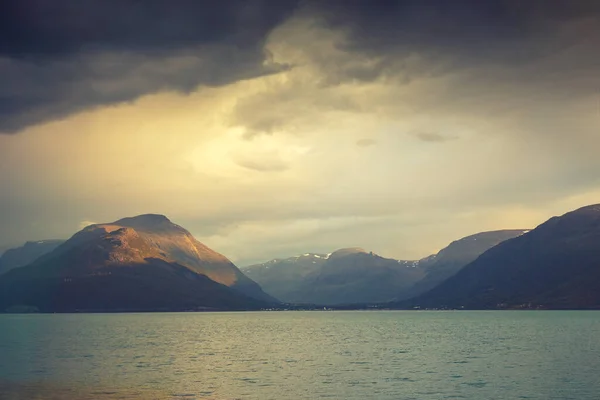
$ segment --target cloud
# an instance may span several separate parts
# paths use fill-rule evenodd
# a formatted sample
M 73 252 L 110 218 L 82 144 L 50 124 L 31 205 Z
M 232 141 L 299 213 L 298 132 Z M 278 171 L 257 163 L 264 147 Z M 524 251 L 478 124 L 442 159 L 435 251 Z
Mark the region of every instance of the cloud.
M 575 44 L 590 41 L 597 43 L 598 39 L 592 39 L 587 35 L 598 32 L 598 19 L 600 15 L 600 3 L 584 0 L 519 1 L 515 0 L 484 1 L 460 0 L 449 3 L 443 0 L 435 0 L 426 2 L 377 0 L 366 2 L 335 1 L 311 3 L 308 9 L 319 16 L 322 23 L 331 29 L 344 30 L 347 38 L 339 45 L 346 51 L 367 56 L 372 60 L 370 73 L 349 74 L 358 80 L 363 76 L 370 80 L 387 75 L 407 74 L 411 76 L 425 76 L 473 66 L 525 66 L 533 60 L 544 58 Z M 581 23 L 586 24 L 585 34 L 563 37 L 564 29 Z
M 377 141 L 374 139 L 366 138 L 362 138 L 364 139 L 359 139 L 356 143 L 357 146 L 362 147 L 368 147 L 373 146 L 377 144 Z
M 598 20 L 592 3 L 564 2 L 537 12 L 534 2 L 456 2 L 456 8 L 434 1 L 431 10 L 417 2 L 371 2 L 303 2 L 291 15 L 283 11 L 278 20 L 242 39 L 252 24 L 238 24 L 197 40 L 181 39 L 199 27 L 185 28 L 185 17 L 177 37 L 151 31 L 149 40 L 133 35 L 124 41 L 90 38 L 70 44 L 51 44 L 45 57 L 38 50 L 4 56 L 1 67 L 10 72 L 0 82 L 7 114 L 2 123 L 22 130 L 17 135 L 0 135 L 0 245 L 39 238 L 69 237 L 82 220 L 107 221 L 148 212 L 165 214 L 217 250 L 243 263 L 310 251 L 329 251 L 354 244 L 389 257 L 418 258 L 429 254 L 455 239 L 482 230 L 533 226 L 544 219 L 598 199 L 600 161 L 595 151 L 600 145 L 597 93 Z M 421 143 L 453 138 L 438 146 Z M 260 3 L 247 3 L 260 15 Z M 132 27 L 149 28 L 133 20 Z M 5 51 L 17 45 L 3 43 Z
M 0 133 L 14 133 L 30 125 L 61 118 L 96 107 L 133 101 L 147 94 L 165 91 L 193 92 L 200 85 L 221 86 L 233 82 L 286 71 L 307 61 L 301 57 L 275 57 L 265 45 L 274 29 L 297 29 L 289 20 L 303 21 L 307 36 L 317 31 L 337 38 L 330 47 L 323 46 L 323 37 L 311 35 L 312 43 L 301 35 L 291 40 L 292 52 L 310 51 L 312 65 L 323 71 L 318 85 L 340 85 L 355 82 L 373 82 L 383 79 L 406 84 L 416 79 L 439 76 L 466 69 L 491 69 L 487 74 L 502 68 L 523 67 L 517 74 L 503 74 L 508 81 L 551 79 L 559 85 L 570 74 L 587 76 L 597 68 L 600 57 L 594 49 L 598 47 L 600 8 L 599 3 L 582 0 L 527 1 L 503 0 L 492 2 L 458 0 L 450 4 L 441 0 L 431 2 L 374 0 L 368 2 L 335 0 L 327 1 L 266 0 L 214 2 L 183 0 L 175 6 L 165 1 L 136 2 L 111 0 L 85 2 L 46 2 L 39 0 L 3 2 L 0 11 Z M 258 115 L 251 124 L 246 114 L 247 136 L 278 131 L 294 122 L 277 115 Z M 563 59 L 561 68 L 542 67 L 528 68 L 538 60 L 550 59 L 569 50 L 571 63 Z M 357 109 L 356 100 L 340 96 L 334 101 L 329 95 L 325 107 Z M 247 114 L 242 100 L 238 113 Z M 560 88 L 567 94 L 568 84 Z
M 83 229 L 91 225 L 94 225 L 98 223 L 96 222 L 85 220 L 84 220 L 80 222 L 78 228 L 79 226 L 79 230 Z
M 237 164 L 245 168 L 253 170 L 260 172 L 272 172 L 283 171 L 289 168 L 288 164 L 282 160 L 277 159 L 269 160 L 247 159 L 241 159 L 236 161 Z
M 430 142 L 434 143 L 439 142 L 445 142 L 451 140 L 457 139 L 457 137 L 455 136 L 445 136 L 441 134 L 434 132 L 415 132 L 411 134 L 420 140 L 426 142 Z
M 131 101 L 150 93 L 173 90 L 188 93 L 199 85 L 216 86 L 285 70 L 290 66 L 273 63 L 262 47 L 267 34 L 295 9 L 295 1 L 231 1 L 208 4 L 204 1 L 180 1 L 176 6 L 164 1 L 143 2 L 102 0 L 83 3 L 73 2 L 47 2 L 36 0 L 26 0 L 17 2 L 4 2 L 0 12 L 0 133 L 13 133 L 32 124 L 65 117 L 73 113 L 99 106 Z

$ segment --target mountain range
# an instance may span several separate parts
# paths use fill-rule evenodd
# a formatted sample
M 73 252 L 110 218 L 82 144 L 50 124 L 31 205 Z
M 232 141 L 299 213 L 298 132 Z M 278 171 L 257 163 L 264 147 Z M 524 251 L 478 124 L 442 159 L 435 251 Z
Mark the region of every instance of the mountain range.
M 551 219 L 532 230 L 507 230 L 478 233 L 453 242 L 436 254 L 417 260 L 397 260 L 383 257 L 360 248 L 344 248 L 328 254 L 308 253 L 289 258 L 279 259 L 238 269 L 230 260 L 196 240 L 188 231 L 161 215 L 147 214 L 84 228 L 65 241 L 55 240 L 28 242 L 19 248 L 8 250 L 0 258 L 0 310 L 53 312 L 102 311 L 254 310 L 267 308 L 296 307 L 290 303 L 319 307 L 363 308 L 522 309 L 600 309 L 600 205 L 590 205 Z
M 247 267 L 242 269 L 246 274 L 261 285 L 266 292 L 283 301 L 290 303 L 307 303 L 329 305 L 388 301 L 394 299 L 398 292 L 406 289 L 423 276 L 422 270 L 414 267 L 414 263 L 385 258 L 359 248 L 339 249 L 331 254 L 309 254 Z
M 600 308 L 600 204 L 581 208 L 558 217 L 554 217 L 529 232 L 501 243 L 485 252 L 454 275 L 429 291 L 412 299 L 393 304 L 400 308 L 456 308 L 479 309 L 516 309 L 520 308 L 573 309 Z
M 451 276 L 488 249 L 505 240 L 523 234 L 527 230 L 503 230 L 476 234 L 456 241 L 436 254 L 419 260 L 398 260 L 386 258 L 359 248 L 341 249 L 329 254 L 307 253 L 299 256 L 283 259 L 276 259 L 263 263 L 241 268 L 243 272 L 258 283 L 266 292 L 287 303 L 300 303 L 334 305 L 357 303 L 377 303 L 408 298 L 425 292 Z

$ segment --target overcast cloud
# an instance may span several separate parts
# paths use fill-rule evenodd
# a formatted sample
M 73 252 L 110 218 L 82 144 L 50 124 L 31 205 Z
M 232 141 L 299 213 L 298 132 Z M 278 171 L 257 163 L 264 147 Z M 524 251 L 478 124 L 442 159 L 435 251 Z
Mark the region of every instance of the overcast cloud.
M 341 247 L 359 246 L 387 256 L 407 259 L 426 256 L 458 238 L 484 230 L 533 227 L 553 215 L 600 200 L 600 52 L 600 3 L 593 1 L 266 1 L 182 1 L 177 8 L 167 1 L 131 2 L 124 1 L 48 2 L 29 0 L 2 3 L 0 24 L 0 247 L 19 244 L 29 239 L 67 238 L 86 221 L 108 221 L 146 212 L 162 213 L 241 265 L 311 251 L 329 252 Z

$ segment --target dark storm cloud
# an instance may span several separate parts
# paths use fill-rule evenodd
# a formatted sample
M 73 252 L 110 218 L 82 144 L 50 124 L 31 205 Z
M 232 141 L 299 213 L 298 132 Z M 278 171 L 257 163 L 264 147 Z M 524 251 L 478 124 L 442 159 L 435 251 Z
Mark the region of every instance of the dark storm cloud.
M 190 92 L 200 85 L 216 86 L 283 70 L 290 67 L 271 62 L 263 44 L 269 33 L 295 12 L 320 23 L 327 28 L 347 32 L 346 40 L 340 46 L 349 53 L 369 59 L 367 63 L 340 64 L 326 57 L 321 61 L 330 73 L 324 83 L 333 85 L 348 81 L 371 81 L 383 77 L 410 81 L 414 76 L 443 74 L 453 70 L 484 66 L 522 66 L 584 43 L 580 51 L 574 51 L 572 63 L 566 63 L 558 73 L 587 74 L 600 64 L 600 52 L 588 50 L 600 47 L 600 2 L 593 0 L 430 0 L 426 1 L 358 0 L 177 0 L 90 0 L 86 1 L 7 0 L 0 3 L 0 133 L 11 133 L 33 124 L 62 117 L 96 106 L 134 100 L 145 94 L 168 90 Z M 550 67 L 545 75 L 525 68 L 514 79 L 554 76 L 558 72 Z M 276 129 L 279 124 L 276 118 L 262 122 L 268 130 Z M 564 27 L 571 27 L 570 34 L 564 34 Z
M 402 1 L 376 0 L 367 2 L 358 0 L 324 2 L 328 7 L 322 14 L 331 25 L 350 29 L 352 40 L 348 47 L 359 47 L 377 52 L 383 49 L 404 48 L 408 50 L 435 48 L 439 50 L 456 51 L 460 54 L 481 57 L 492 57 L 499 61 L 502 54 L 497 52 L 502 44 L 510 44 L 514 56 L 521 49 L 513 47 L 519 41 L 541 35 L 550 40 L 557 33 L 556 28 L 571 21 L 600 16 L 600 3 L 594 0 L 458 0 Z M 522 54 L 522 60 L 537 53 Z M 516 60 L 503 60 L 508 63 Z M 548 50 L 539 47 L 539 51 Z
M 359 0 L 334 0 L 310 4 L 314 13 L 320 15 L 320 20 L 330 28 L 346 30 L 349 39 L 341 46 L 348 51 L 373 57 L 372 62 L 365 67 L 342 71 L 346 76 L 342 79 L 353 79 L 367 81 L 391 75 L 410 81 L 412 73 L 434 75 L 447 72 L 457 68 L 470 68 L 474 66 L 511 66 L 526 65 L 534 61 L 583 42 L 592 42 L 600 47 L 600 2 L 593 0 L 456 0 L 401 1 L 383 0 L 365 1 Z M 600 58 L 597 51 L 582 55 L 581 63 L 597 65 Z M 569 37 L 562 36 L 564 27 L 580 24 L 575 30 L 575 34 Z M 426 58 L 426 62 L 414 64 L 415 58 L 420 59 Z
M 0 132 L 10 133 L 32 124 L 64 116 L 93 106 L 133 100 L 142 95 L 162 90 L 190 91 L 199 85 L 220 85 L 281 70 L 287 66 L 270 63 L 262 45 L 268 33 L 295 10 L 295 1 L 243 0 L 214 1 L 204 0 L 154 1 L 97 0 L 79 1 L 7 0 L 0 4 Z
M 4 55 L 22 57 L 29 56 L 37 58 L 51 57 L 91 50 L 161 51 L 177 47 L 184 48 L 199 44 L 231 40 L 242 47 L 247 46 L 252 47 L 288 13 L 293 9 L 294 3 L 289 1 L 241 0 L 214 1 L 210 0 L 179 0 L 175 1 L 153 0 L 136 1 L 128 0 L 90 0 L 86 1 L 68 0 L 55 1 L 39 0 L 10 0 L 3 3 L 0 24 L 0 50 Z

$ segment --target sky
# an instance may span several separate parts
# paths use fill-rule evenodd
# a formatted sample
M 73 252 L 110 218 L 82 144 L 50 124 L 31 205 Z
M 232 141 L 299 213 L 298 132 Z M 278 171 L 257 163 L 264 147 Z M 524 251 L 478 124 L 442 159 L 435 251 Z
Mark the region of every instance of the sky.
M 312 0 L 143 1 L 107 0 L 76 1 L 10 0 L 0 4 L 0 248 L 19 245 L 28 240 L 67 238 L 84 226 L 145 213 L 162 213 L 240 266 L 307 252 L 329 252 L 342 247 L 361 247 L 387 257 L 413 260 L 429 255 L 456 239 L 486 230 L 534 227 L 549 218 L 600 200 L 600 2 L 593 0 L 466 1 Z

